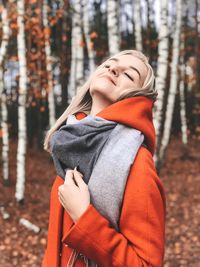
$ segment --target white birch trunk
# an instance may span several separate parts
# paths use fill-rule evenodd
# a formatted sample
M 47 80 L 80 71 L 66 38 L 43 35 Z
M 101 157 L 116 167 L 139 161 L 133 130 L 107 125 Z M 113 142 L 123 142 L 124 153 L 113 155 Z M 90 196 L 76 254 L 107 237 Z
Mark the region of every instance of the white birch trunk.
M 90 44 L 91 44 L 91 42 L 89 34 L 90 33 L 89 26 L 89 2 L 86 0 L 82 0 L 83 10 L 83 26 L 85 37 L 88 52 L 89 62 L 89 73 L 87 74 L 93 73 L 95 69 L 95 65 L 94 58 L 95 58 L 94 51 Z
M 182 52 L 181 56 L 180 57 L 180 72 L 181 78 L 179 86 L 180 102 L 180 113 L 181 125 L 182 141 L 184 146 L 186 147 L 188 142 L 187 133 L 187 127 L 186 110 L 186 106 L 185 101 L 186 103 L 185 94 L 185 80 L 186 68 L 184 58 L 184 53 L 185 45 L 184 40 L 185 36 L 183 32 L 181 35 L 181 44 L 180 48 Z
M 72 99 L 75 95 L 78 87 L 82 84 L 84 80 L 83 69 L 84 57 L 83 48 L 81 45 L 82 38 L 81 25 L 81 0 L 76 0 L 74 4 L 74 12 L 72 24 L 72 31 L 71 52 L 71 63 L 70 74 L 68 90 L 68 102 L 70 103 Z
M 25 165 L 26 143 L 26 108 L 25 108 L 27 88 L 27 78 L 26 55 L 25 37 L 24 12 L 24 0 L 18 0 L 17 3 L 18 16 L 17 19 L 18 30 L 17 41 L 18 50 L 19 70 L 19 85 L 18 108 L 18 136 L 17 159 L 17 174 L 16 189 L 15 196 L 17 201 L 19 202 L 23 201 L 24 197 L 25 185 Z
M 171 67 L 170 84 L 169 93 L 167 101 L 167 105 L 166 109 L 163 136 L 161 142 L 161 146 L 159 155 L 159 159 L 162 164 L 166 148 L 169 142 L 171 129 L 172 119 L 174 110 L 174 106 L 177 89 L 177 83 L 178 79 L 177 72 L 177 68 L 179 60 L 180 44 L 180 35 L 182 20 L 182 0 L 176 0 L 176 23 L 172 52 L 172 63 Z
M 155 87 L 158 93 L 158 96 L 154 106 L 154 114 L 153 112 L 155 130 L 156 132 L 156 152 L 154 156 L 155 165 L 157 165 L 158 151 L 158 146 L 157 146 L 160 142 L 162 119 L 163 104 L 166 85 L 166 81 L 168 64 L 168 30 L 168 1 L 166 0 L 162 0 L 161 2 L 160 13 L 160 25 L 158 39 L 159 37 L 158 51 L 158 55 L 157 72 L 156 76 Z
M 120 50 L 120 39 L 119 20 L 119 0 L 108 0 L 107 3 L 107 19 L 108 35 L 108 39 L 109 55 L 111 56 L 119 52 Z
M 3 135 L 2 136 L 2 154 L 3 174 L 3 180 L 5 185 L 9 185 L 9 138 L 8 125 L 7 121 L 8 119 L 8 115 L 6 101 L 6 94 L 2 91 L 4 90 L 3 73 L 3 62 L 7 51 L 9 35 L 9 23 L 7 13 L 7 9 L 4 7 L 1 15 L 2 19 L 2 38 L 0 50 L 0 87 L 1 107 L 1 126 Z
M 136 50 L 142 51 L 143 50 L 142 39 L 142 30 L 141 13 L 141 1 L 139 0 L 134 0 L 133 8 L 134 12 L 134 22 L 135 30 L 134 28 L 135 32 L 135 44 Z
M 187 91 L 190 92 L 191 92 L 193 87 L 193 83 L 196 78 L 194 79 L 194 73 L 193 69 L 187 64 L 186 68 L 187 82 Z
M 51 53 L 50 38 L 48 32 L 45 31 L 44 37 L 45 39 L 45 45 L 46 63 L 47 73 L 48 77 L 47 82 L 48 90 L 47 88 L 48 94 L 48 99 L 49 117 L 49 123 L 50 129 L 55 123 L 56 118 L 55 113 L 55 103 L 54 96 L 53 75 L 53 71 L 52 64 Z M 46 30 L 50 29 L 49 28 L 48 17 L 48 4 L 47 0 L 43 0 L 43 25 Z
M 180 60 L 181 60 L 181 78 L 182 76 L 179 87 L 180 99 L 180 111 L 181 125 L 182 141 L 185 146 L 186 146 L 188 142 L 187 133 L 187 126 L 186 113 L 185 96 L 184 76 L 185 74 L 185 65 L 183 57 L 183 55 Z

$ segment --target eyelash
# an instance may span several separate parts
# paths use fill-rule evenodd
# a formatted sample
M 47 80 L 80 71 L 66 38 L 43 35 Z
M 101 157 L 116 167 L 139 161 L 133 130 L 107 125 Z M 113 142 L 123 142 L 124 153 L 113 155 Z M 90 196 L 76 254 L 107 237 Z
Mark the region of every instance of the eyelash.
M 124 73 L 130 80 L 134 81 L 134 80 L 129 74 L 125 73 Z M 110 66 L 106 65 L 104 66 L 107 68 Z
M 127 75 L 129 79 L 133 81 L 134 81 L 132 77 L 126 73 L 125 72 L 126 77 Z

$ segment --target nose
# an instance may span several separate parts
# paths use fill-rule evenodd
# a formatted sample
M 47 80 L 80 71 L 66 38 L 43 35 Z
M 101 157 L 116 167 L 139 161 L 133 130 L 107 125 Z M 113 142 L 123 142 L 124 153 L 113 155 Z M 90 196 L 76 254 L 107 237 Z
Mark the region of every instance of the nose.
M 118 74 L 118 70 L 116 65 L 111 65 L 110 67 L 109 65 L 108 71 L 115 75 L 116 77 Z

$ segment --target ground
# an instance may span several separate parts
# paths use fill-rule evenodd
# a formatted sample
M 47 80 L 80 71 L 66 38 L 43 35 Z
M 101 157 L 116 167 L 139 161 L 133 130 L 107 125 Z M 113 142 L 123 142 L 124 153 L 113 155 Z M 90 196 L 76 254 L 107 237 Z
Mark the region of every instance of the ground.
M 0 267 L 12 267 L 16 266 L 25 267 L 40 267 L 46 243 L 49 211 L 49 200 L 51 187 L 56 175 L 54 169 L 53 164 L 46 152 L 40 151 L 34 148 L 28 150 L 26 158 L 26 176 L 25 199 L 23 205 L 17 204 L 14 197 L 15 191 L 16 163 L 16 142 L 11 141 L 10 154 L 10 173 L 11 187 L 4 187 L 1 180 L 0 201 L 1 210 L 0 215 Z M 200 267 L 200 234 L 199 230 L 200 222 L 200 155 L 200 143 L 194 138 L 190 138 L 188 146 L 189 158 L 182 158 L 183 152 L 180 138 L 174 137 L 171 141 L 167 151 L 165 163 L 159 175 L 163 182 L 165 188 L 167 203 L 166 230 L 166 242 L 164 263 L 164 267 Z M 18 223 L 20 218 L 25 218 L 41 228 L 40 232 L 37 234 Z M 4 211 L 8 212 L 10 216 L 8 219 L 3 219 L 3 208 L 4 206 Z

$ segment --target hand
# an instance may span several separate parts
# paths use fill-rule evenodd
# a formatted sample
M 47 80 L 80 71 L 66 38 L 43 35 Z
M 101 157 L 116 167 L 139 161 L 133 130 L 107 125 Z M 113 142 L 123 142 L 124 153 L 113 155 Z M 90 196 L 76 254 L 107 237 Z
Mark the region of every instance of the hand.
M 58 190 L 58 194 L 59 200 L 62 205 L 64 208 L 68 213 L 74 222 L 76 222 L 79 218 L 85 211 L 88 207 L 90 203 L 90 195 L 89 190 L 87 185 L 82 178 L 83 176 L 81 173 L 74 169 L 75 170 L 67 170 L 65 177 L 65 180 L 63 185 L 59 186 Z

